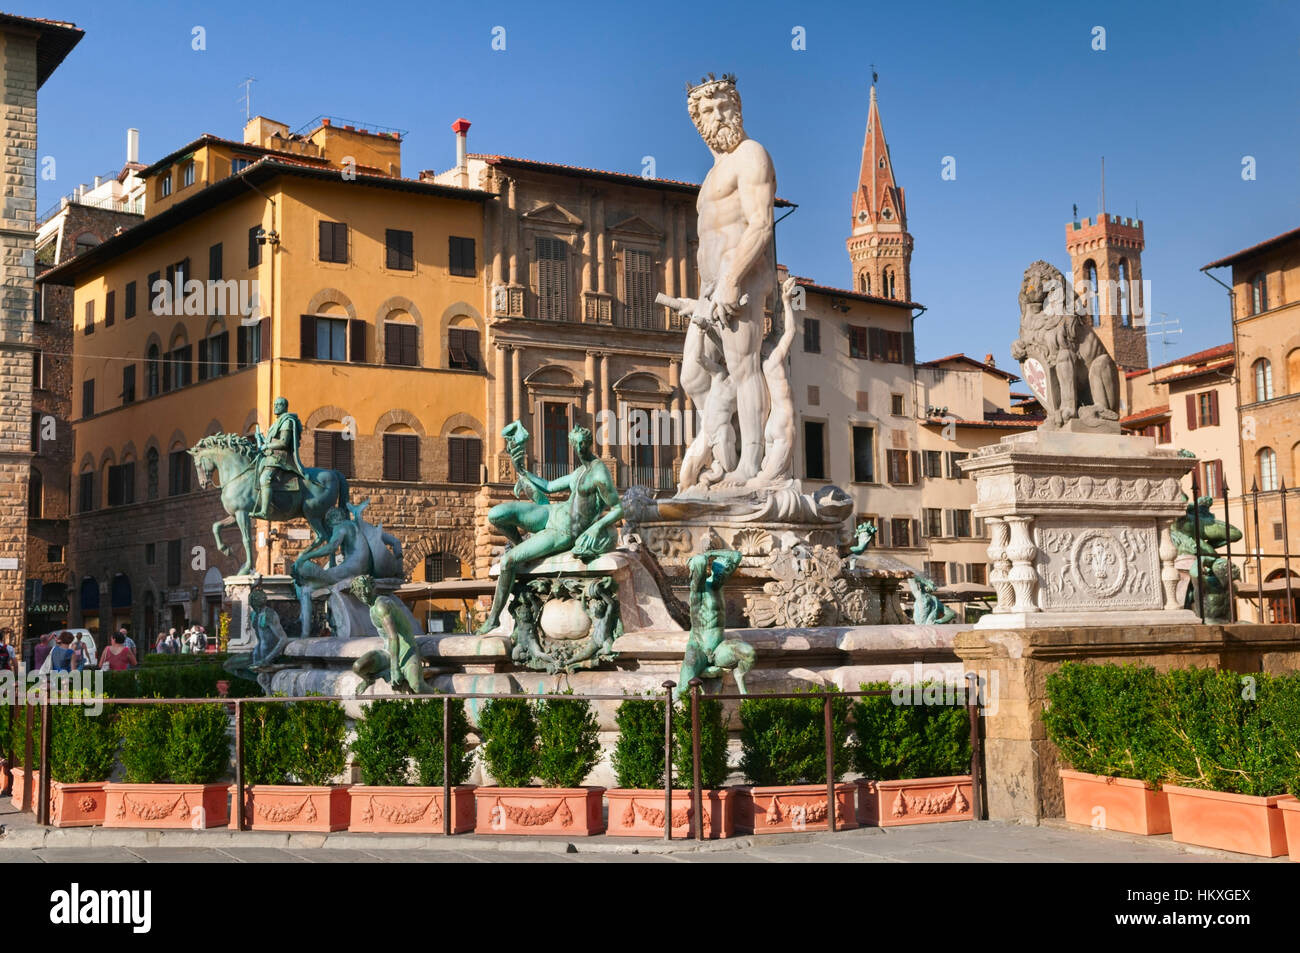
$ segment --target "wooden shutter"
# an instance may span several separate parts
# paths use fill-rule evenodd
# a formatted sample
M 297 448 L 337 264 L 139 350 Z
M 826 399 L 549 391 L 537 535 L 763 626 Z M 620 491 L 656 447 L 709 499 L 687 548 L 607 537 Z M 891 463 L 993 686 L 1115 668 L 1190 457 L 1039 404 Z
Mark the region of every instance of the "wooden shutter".
M 198 350 L 199 359 L 198 376 L 198 380 L 203 381 L 209 377 L 208 355 L 209 349 L 209 340 L 205 338 L 199 341 Z
M 419 435 L 402 435 L 400 440 L 401 454 L 401 480 L 414 482 L 420 480 L 419 452 Z
M 346 224 L 340 223 L 335 223 L 333 230 L 333 261 L 338 262 L 346 262 L 348 259 L 348 252 L 347 248 L 348 238 L 348 228 Z
M 401 465 L 401 449 L 402 439 L 400 434 L 383 434 L 383 479 L 388 480 L 403 480 Z
M 401 363 L 400 330 L 401 325 L 387 322 L 384 326 L 384 363 L 389 365 Z
M 1198 425 L 1197 416 L 1196 395 L 1189 392 L 1186 396 L 1186 405 L 1187 425 L 1189 430 L 1196 430 Z
M 106 293 L 105 302 L 105 316 L 104 323 L 105 327 L 113 326 L 115 319 L 115 291 L 110 291 Z
M 468 482 L 464 479 L 466 452 L 466 441 L 462 438 L 448 437 L 449 481 L 455 483 L 461 483 Z
M 161 362 L 162 376 L 162 392 L 166 393 L 172 389 L 173 385 L 173 360 L 171 352 L 164 354 Z
M 468 438 L 463 440 L 466 445 L 465 462 L 466 482 L 476 484 L 480 482 L 480 478 L 482 462 L 482 441 L 476 438 Z
M 368 326 L 364 320 L 358 319 L 349 319 L 349 361 L 353 363 L 366 363 L 366 341 Z
M 322 261 L 331 261 L 333 253 L 333 231 L 331 222 L 321 221 L 319 224 L 319 259 Z
M 83 381 L 82 417 L 88 417 L 94 415 L 94 379 Z
M 411 366 L 419 366 L 418 341 L 418 328 L 413 325 L 402 325 L 400 337 L 401 356 L 404 364 Z
M 335 468 L 345 476 L 351 478 L 354 474 L 354 463 L 353 459 L 354 441 L 346 438 L 344 431 L 331 432 L 334 446 L 333 452 Z
M 910 451 L 909 455 L 910 459 L 910 475 L 909 483 L 914 484 L 920 482 L 920 455 L 918 451 Z
M 221 280 L 223 275 L 222 244 L 218 243 L 210 247 L 209 256 L 209 276 L 210 280 Z
M 1218 394 L 1216 390 L 1209 391 L 1210 399 L 1210 424 L 1216 426 L 1220 424 L 1219 411 L 1219 405 Z
M 248 346 L 250 333 L 253 332 L 253 328 L 241 325 L 237 330 L 236 366 L 241 368 L 249 364 L 248 355 L 249 350 Z
M 334 469 L 333 436 L 331 431 L 317 430 L 314 434 L 314 466 L 322 469 Z
M 879 328 L 870 328 L 868 332 L 869 350 L 869 356 L 871 360 L 878 361 L 883 361 L 885 356 L 885 338 L 884 331 Z
M 302 358 L 316 358 L 316 319 L 314 315 L 302 315 L 300 319 L 300 345 Z
M 915 365 L 914 333 L 910 332 L 903 332 L 903 362 L 909 366 Z
M 223 375 L 229 373 L 230 369 L 229 338 L 229 331 L 224 331 L 215 338 L 220 342 L 218 358 L 219 356 L 220 365 L 217 371 L 217 375 Z
M 259 341 L 260 346 L 259 355 L 259 361 L 269 359 L 271 352 L 271 327 L 269 318 L 262 318 L 258 325 Z

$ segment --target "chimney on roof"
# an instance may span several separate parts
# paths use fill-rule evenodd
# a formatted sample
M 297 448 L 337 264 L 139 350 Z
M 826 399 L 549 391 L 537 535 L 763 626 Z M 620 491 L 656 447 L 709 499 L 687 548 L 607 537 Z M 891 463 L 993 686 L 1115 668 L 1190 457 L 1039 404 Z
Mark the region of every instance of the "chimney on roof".
M 459 185 L 463 187 L 468 187 L 467 136 L 467 132 L 471 125 L 470 121 L 462 117 L 453 122 L 452 129 L 456 136 L 456 169 Z
M 996 367 L 996 364 L 994 356 L 992 353 L 986 353 L 985 359 L 985 363 L 990 366 Z
M 126 160 L 128 164 L 139 162 L 139 130 L 135 128 L 128 128 L 127 133 L 127 153 Z

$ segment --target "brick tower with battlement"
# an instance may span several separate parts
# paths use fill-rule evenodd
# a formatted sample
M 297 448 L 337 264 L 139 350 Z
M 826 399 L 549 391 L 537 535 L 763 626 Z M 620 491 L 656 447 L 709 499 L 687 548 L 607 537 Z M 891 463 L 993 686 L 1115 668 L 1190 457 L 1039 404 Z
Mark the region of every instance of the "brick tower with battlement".
M 853 275 L 852 289 L 860 293 L 906 301 L 911 301 L 910 266 L 914 238 L 907 231 L 904 192 L 896 183 L 892 163 L 880 118 L 874 82 L 870 92 L 869 110 L 858 183 L 852 202 L 852 231 L 846 242 Z
M 1066 246 L 1071 259 L 1072 277 L 1076 291 L 1089 297 L 1089 307 L 1095 330 L 1122 373 L 1148 367 L 1146 327 L 1148 319 L 1142 285 L 1141 253 L 1144 247 L 1143 222 L 1139 220 L 1102 213 L 1091 220 L 1086 218 L 1066 224 Z

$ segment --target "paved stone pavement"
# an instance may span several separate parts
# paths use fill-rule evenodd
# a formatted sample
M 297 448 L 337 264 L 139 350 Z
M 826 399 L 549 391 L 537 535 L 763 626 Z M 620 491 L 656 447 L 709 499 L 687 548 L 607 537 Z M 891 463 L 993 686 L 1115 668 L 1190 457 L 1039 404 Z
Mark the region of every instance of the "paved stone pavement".
M 1174 844 L 1169 836 L 1149 837 L 1086 830 L 1055 820 L 1036 827 L 991 821 L 935 824 L 884 829 L 870 828 L 833 833 L 781 834 L 698 844 L 600 837 L 569 841 L 563 838 L 518 839 L 469 834 L 451 838 L 338 834 L 294 834 L 228 831 L 153 831 L 88 828 L 47 831 L 36 826 L 30 816 L 14 812 L 6 800 L 0 811 L 0 863 L 266 863 L 493 863 L 526 862 L 567 863 L 1013 863 L 1017 862 L 1086 863 L 1197 863 L 1257 861 L 1261 858 Z

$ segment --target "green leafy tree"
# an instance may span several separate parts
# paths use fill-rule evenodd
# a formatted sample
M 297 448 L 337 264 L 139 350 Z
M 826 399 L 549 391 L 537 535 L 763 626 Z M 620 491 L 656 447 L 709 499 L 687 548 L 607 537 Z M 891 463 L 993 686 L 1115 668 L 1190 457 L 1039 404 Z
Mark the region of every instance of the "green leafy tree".
M 492 699 L 480 710 L 478 722 L 483 739 L 482 754 L 486 767 L 499 786 L 506 787 L 524 787 L 531 783 L 537 768 L 538 727 L 529 701 L 521 698 Z
M 601 758 L 596 717 L 589 703 L 584 699 L 569 699 L 548 699 L 538 703 L 537 720 L 539 744 L 536 774 L 546 787 L 571 788 L 580 786 Z
M 897 704 L 894 695 L 864 696 L 852 706 L 857 742 L 852 749 L 854 769 L 864 777 L 874 780 L 893 780 L 949 776 L 970 773 L 970 718 L 964 706 L 923 704 L 927 687 L 943 688 L 935 683 L 910 686 L 910 693 L 901 696 L 911 700 L 911 704 Z M 896 690 L 902 687 L 880 682 L 860 685 L 862 690 Z
M 762 786 L 826 783 L 826 767 L 823 702 L 825 691 L 813 690 L 804 698 L 747 698 L 740 703 L 742 757 L 741 770 L 752 784 Z M 841 778 L 849 763 L 848 723 L 849 703 L 845 697 L 832 697 L 832 754 L 836 782 Z M 830 689 L 831 696 L 839 695 L 836 689 Z

